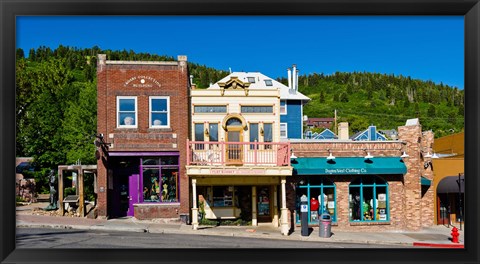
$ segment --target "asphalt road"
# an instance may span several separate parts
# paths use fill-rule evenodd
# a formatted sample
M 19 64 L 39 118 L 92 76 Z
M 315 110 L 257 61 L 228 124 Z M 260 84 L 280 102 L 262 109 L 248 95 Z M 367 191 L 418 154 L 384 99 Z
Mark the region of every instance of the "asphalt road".
M 33 228 L 16 228 L 16 248 L 67 248 L 71 249 L 86 248 L 196 248 L 408 248 L 408 246 L 394 245 L 383 245 L 340 243 L 312 242 L 267 239 L 236 237 L 193 235 L 160 234 L 150 233 L 122 232 L 113 232 L 67 229 Z

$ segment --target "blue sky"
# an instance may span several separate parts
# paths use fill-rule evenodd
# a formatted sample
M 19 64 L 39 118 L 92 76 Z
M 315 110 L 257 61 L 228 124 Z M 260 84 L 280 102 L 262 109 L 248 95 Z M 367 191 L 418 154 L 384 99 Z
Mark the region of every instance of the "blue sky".
M 53 49 L 61 45 L 82 48 L 90 48 L 96 45 L 102 49 L 125 50 L 170 56 L 187 55 L 189 61 L 223 70 L 242 71 L 258 71 L 273 78 L 286 77 L 288 68 L 297 63 L 300 74 L 362 71 L 409 76 L 416 79 L 431 80 L 437 83 L 442 83 L 464 89 L 464 16 L 356 16 L 268 16 L 263 17 L 245 16 L 128 16 L 124 17 L 120 16 L 58 16 L 54 17 L 42 16 L 18 16 L 16 23 L 16 45 L 27 53 L 29 49 L 47 45 Z

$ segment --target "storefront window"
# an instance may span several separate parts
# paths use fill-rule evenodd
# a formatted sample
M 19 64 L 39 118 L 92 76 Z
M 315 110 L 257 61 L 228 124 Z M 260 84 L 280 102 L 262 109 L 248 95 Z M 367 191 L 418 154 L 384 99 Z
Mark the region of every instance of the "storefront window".
M 178 156 L 167 156 L 165 157 L 151 157 L 142 159 L 142 177 L 141 175 L 143 190 L 143 202 L 178 202 L 178 186 L 179 176 Z
M 349 187 L 349 217 L 350 221 L 389 221 L 388 194 L 388 185 L 386 181 L 377 176 L 362 176 L 352 181 Z
M 297 222 L 300 222 L 300 198 L 302 195 L 306 195 L 308 199 L 308 215 L 309 223 L 313 224 L 318 223 L 319 218 L 321 214 L 328 213 L 331 217 L 333 222 L 337 222 L 336 215 L 336 188 L 333 182 L 326 178 L 321 176 L 313 176 L 306 179 L 301 180 L 298 184 L 296 195 L 297 218 Z
M 229 207 L 233 206 L 233 197 L 234 187 L 232 186 L 215 186 L 212 188 L 213 192 L 213 207 Z

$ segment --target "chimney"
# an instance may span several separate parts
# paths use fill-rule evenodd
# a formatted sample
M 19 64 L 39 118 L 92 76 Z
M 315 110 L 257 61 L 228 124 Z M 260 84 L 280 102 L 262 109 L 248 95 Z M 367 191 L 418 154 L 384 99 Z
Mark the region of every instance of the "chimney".
M 296 64 L 293 64 L 292 77 L 292 85 L 291 89 L 294 90 L 295 90 L 296 80 L 296 74 L 297 70 L 296 68 Z
M 292 88 L 291 79 L 291 71 L 289 67 L 287 70 L 288 86 L 289 90 L 290 89 Z
M 293 91 L 295 95 L 298 90 L 298 74 L 299 70 L 297 68 L 296 73 L 296 78 L 295 76 L 296 83 Z
M 181 67 L 182 72 L 183 72 L 185 67 L 186 67 L 187 57 L 186 55 L 179 55 L 178 54 L 177 59 L 179 63 L 180 68 Z
M 97 60 L 97 71 L 99 72 L 103 71 L 104 68 L 106 64 L 106 54 L 97 54 L 98 59 Z
M 338 126 L 338 139 L 341 140 L 348 140 L 349 138 L 349 127 L 348 122 L 340 122 Z

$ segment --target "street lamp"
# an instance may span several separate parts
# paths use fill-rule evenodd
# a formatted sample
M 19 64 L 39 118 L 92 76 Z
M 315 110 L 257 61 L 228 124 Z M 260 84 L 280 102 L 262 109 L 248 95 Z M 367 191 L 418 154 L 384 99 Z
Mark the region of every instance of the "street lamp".
M 457 182 L 459 189 L 458 193 L 459 201 L 459 214 L 460 230 L 462 230 L 463 213 L 462 212 L 463 207 L 462 204 L 461 186 L 462 181 L 463 183 L 464 181 L 464 179 L 461 179 L 461 173 L 459 173 L 458 178 L 459 179 L 455 181 Z

